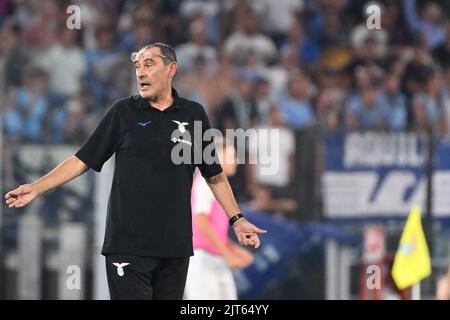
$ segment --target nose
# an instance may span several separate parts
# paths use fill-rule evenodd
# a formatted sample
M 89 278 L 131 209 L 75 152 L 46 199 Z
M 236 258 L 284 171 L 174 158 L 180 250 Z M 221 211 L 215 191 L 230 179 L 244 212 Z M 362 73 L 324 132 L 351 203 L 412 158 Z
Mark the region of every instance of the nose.
M 136 74 L 139 79 L 142 79 L 145 75 L 144 71 L 141 69 L 136 69 Z

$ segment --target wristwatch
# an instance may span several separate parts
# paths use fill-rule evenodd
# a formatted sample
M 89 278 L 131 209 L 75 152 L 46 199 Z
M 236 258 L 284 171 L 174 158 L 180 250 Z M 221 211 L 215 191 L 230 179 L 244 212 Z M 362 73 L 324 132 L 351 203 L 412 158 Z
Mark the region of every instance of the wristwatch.
M 232 226 L 233 226 L 235 222 L 242 218 L 244 218 L 244 215 L 241 213 L 237 213 L 236 215 L 232 216 L 229 220 L 229 225 Z

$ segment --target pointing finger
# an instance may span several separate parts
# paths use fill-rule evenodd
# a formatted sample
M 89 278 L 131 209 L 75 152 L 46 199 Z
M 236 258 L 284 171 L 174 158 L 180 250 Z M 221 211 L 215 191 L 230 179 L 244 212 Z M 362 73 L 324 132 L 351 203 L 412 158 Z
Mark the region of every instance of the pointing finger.
M 254 232 L 263 234 L 268 232 L 266 231 L 268 230 L 261 229 L 255 226 L 254 225 L 253 230 Z

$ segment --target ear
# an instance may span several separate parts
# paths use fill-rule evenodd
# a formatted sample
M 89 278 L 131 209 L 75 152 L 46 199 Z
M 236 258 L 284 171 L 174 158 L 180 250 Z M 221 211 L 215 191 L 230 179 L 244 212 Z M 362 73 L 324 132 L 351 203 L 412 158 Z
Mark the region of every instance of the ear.
M 175 76 L 177 69 L 177 63 L 173 61 L 174 62 L 171 62 L 168 66 L 169 70 L 168 75 L 169 78 L 173 78 Z

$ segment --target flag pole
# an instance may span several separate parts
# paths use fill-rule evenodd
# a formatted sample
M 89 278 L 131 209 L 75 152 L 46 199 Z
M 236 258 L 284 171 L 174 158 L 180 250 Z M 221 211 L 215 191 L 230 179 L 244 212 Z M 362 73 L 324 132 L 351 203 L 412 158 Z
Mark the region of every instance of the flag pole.
M 434 158 L 434 142 L 434 133 L 433 126 L 429 125 L 427 129 L 427 150 L 426 173 L 426 188 L 425 209 L 424 226 L 424 230 L 427 241 L 430 254 L 431 258 L 433 255 L 433 236 L 432 232 L 433 218 L 433 186 L 434 164 L 435 159 Z
M 419 281 L 411 287 L 411 300 L 421 300 L 421 282 Z

